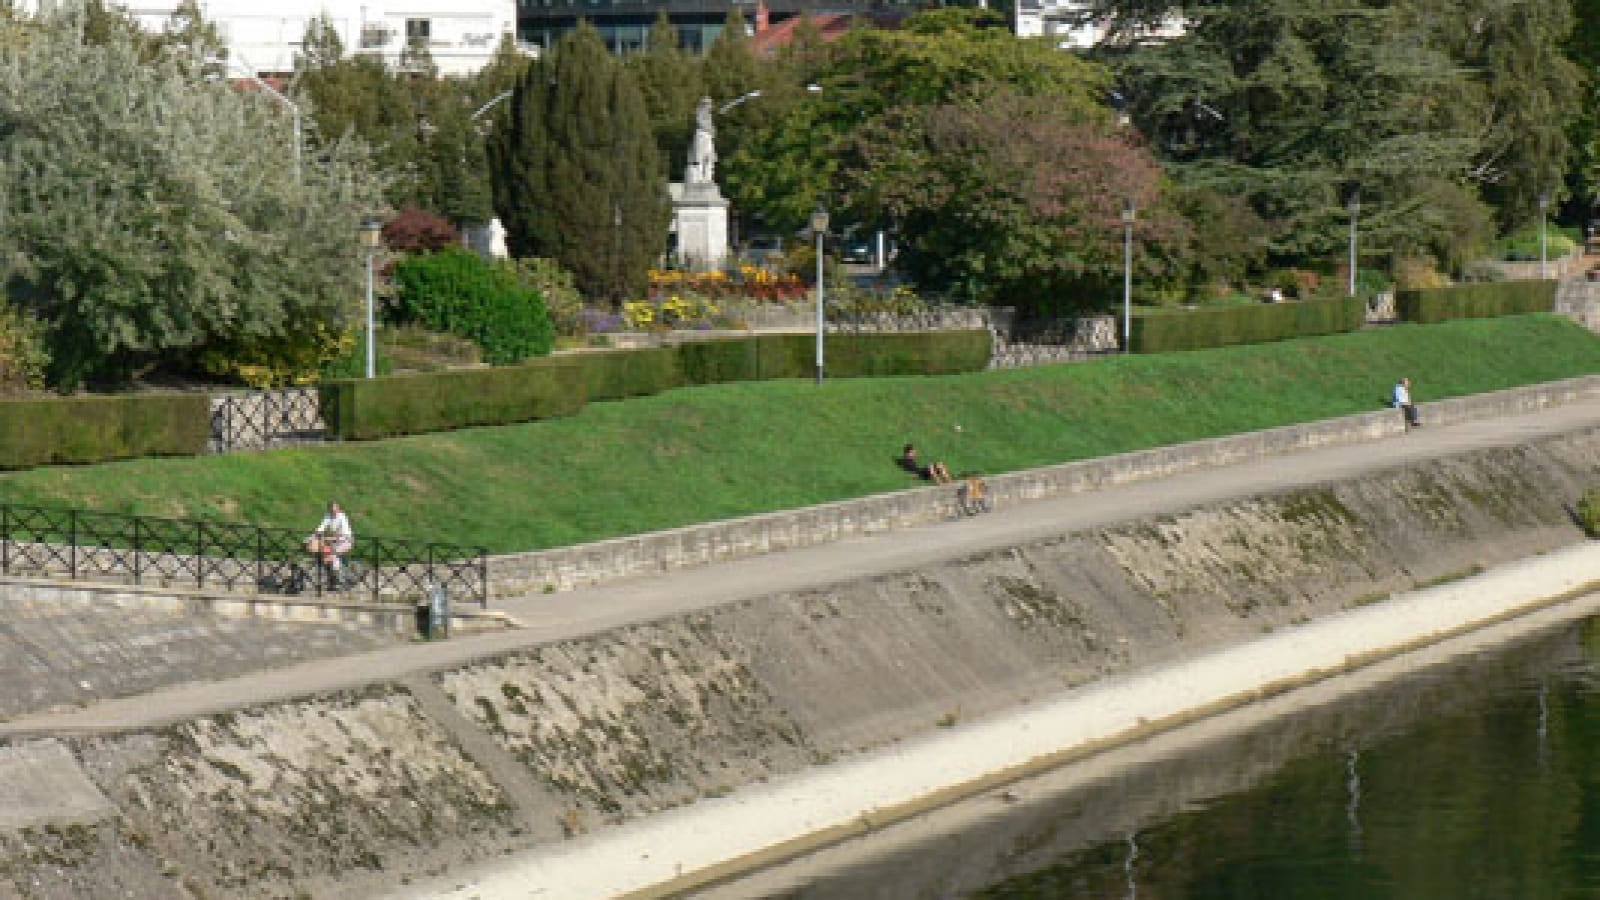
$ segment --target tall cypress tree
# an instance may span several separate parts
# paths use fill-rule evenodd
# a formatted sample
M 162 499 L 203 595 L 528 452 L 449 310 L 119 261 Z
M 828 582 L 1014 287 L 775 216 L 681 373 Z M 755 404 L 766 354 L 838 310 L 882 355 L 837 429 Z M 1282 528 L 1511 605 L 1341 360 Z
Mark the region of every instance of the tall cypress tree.
M 695 107 L 703 92 L 698 62 L 679 46 L 678 34 L 663 8 L 648 34 L 645 51 L 628 57 L 625 63 L 633 73 L 642 91 L 663 164 L 673 177 L 680 176 L 693 132 L 693 119 Z
M 531 65 L 514 90 L 505 128 L 495 134 L 490 155 L 495 185 L 495 202 L 512 255 L 556 258 L 573 273 L 577 284 L 587 297 L 617 303 L 642 295 L 649 267 L 665 249 L 669 207 L 661 166 L 642 95 L 631 74 L 607 52 L 596 30 L 585 24 L 563 38 L 549 54 Z

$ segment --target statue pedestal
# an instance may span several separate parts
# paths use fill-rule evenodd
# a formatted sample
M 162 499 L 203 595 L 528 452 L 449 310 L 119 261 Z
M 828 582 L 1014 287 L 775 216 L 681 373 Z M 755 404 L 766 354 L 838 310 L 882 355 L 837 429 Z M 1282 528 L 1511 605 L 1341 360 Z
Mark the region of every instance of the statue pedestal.
M 722 196 L 716 184 L 708 181 L 670 184 L 673 211 L 672 230 L 677 235 L 676 252 L 683 266 L 694 271 L 708 271 L 720 268 L 729 256 L 728 225 L 729 201 Z

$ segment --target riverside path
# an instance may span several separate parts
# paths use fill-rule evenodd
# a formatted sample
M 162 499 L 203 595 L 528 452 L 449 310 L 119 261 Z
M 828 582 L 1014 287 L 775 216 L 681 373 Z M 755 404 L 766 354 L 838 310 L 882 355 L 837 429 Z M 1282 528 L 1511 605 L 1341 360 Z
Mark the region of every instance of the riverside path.
M 478 657 L 559 641 L 772 592 L 806 589 L 1084 529 L 1174 512 L 1215 501 L 1312 485 L 1485 448 L 1517 445 L 1545 437 L 1600 428 L 1600 399 L 1584 399 L 1534 412 L 1423 429 L 1375 441 L 1300 451 L 1006 507 L 987 515 L 561 593 L 502 598 L 497 605 L 522 627 L 442 642 L 395 647 L 302 664 L 228 680 L 176 686 L 133 697 L 103 701 L 81 709 L 25 716 L 0 724 L 0 736 L 9 737 L 121 731 L 159 726 L 201 716 L 309 694 L 345 689 L 457 665 Z

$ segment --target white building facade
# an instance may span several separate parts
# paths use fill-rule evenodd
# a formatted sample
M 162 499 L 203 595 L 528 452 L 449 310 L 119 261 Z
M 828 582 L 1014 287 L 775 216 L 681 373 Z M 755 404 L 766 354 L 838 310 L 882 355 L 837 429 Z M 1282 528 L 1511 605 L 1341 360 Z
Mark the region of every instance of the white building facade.
M 491 58 L 504 34 L 515 34 L 516 0 L 230 0 L 198 0 L 204 16 L 216 25 L 237 64 L 261 75 L 292 72 L 308 22 L 325 15 L 337 31 L 347 53 L 379 56 L 391 64 L 397 62 L 411 39 L 425 45 L 442 75 L 466 75 L 481 69 Z M 179 4 L 177 0 L 134 0 L 122 4 L 150 30 L 162 31 Z M 22 0 L 25 12 L 66 5 L 70 0 Z
M 1017 0 L 1016 9 L 1015 32 L 1019 37 L 1051 37 L 1064 49 L 1084 49 L 1096 46 L 1106 39 L 1108 30 L 1101 21 L 1082 21 L 1084 11 L 1091 6 L 1086 0 Z M 1158 27 L 1137 36 L 1140 41 L 1169 39 L 1184 33 L 1184 22 L 1175 16 Z

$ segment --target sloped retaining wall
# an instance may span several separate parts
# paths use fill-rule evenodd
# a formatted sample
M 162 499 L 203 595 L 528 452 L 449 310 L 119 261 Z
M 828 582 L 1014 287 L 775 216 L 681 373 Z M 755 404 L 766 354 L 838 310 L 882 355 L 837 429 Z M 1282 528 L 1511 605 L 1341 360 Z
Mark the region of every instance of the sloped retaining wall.
M 0 897 L 126 896 L 362 896 L 443 867 L 585 833 L 1082 685 L 1369 603 L 1399 591 L 1578 541 L 1567 505 L 1600 469 L 1600 431 L 1525 446 L 1490 450 L 1317 488 L 1216 504 L 1146 521 L 1081 532 L 819 589 L 754 597 L 724 607 L 504 655 L 387 684 L 192 720 L 169 728 L 111 735 L 39 737 L 0 744 L 0 797 L 29 795 L 25 785 L 53 778 L 82 794 L 72 816 L 24 802 L 0 822 Z

